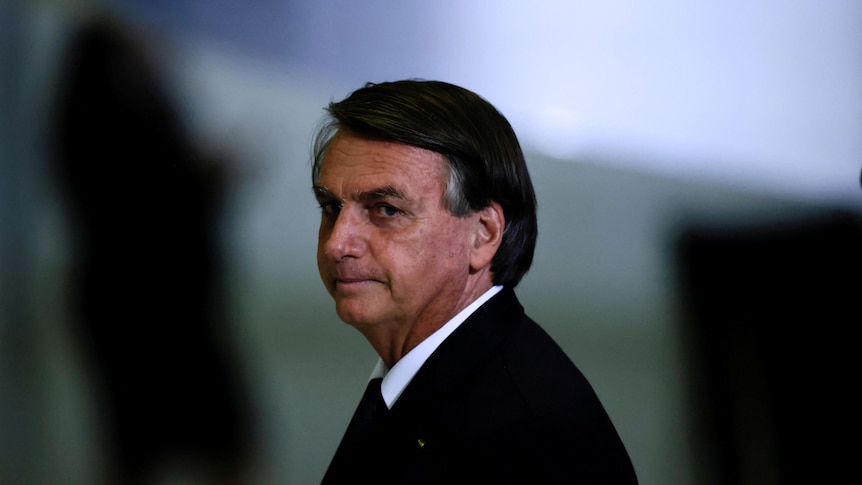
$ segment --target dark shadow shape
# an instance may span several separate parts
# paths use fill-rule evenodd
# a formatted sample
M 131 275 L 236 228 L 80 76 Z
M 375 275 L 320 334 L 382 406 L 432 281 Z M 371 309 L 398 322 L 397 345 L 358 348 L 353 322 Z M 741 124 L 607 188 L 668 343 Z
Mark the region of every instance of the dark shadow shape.
M 166 469 L 181 469 L 205 478 L 203 483 L 238 483 L 251 445 L 250 404 L 227 330 L 222 275 L 223 265 L 218 223 L 225 181 L 217 164 L 205 159 L 191 142 L 166 90 L 135 37 L 111 19 L 100 18 L 83 23 L 71 39 L 62 67 L 53 128 L 54 173 L 66 199 L 75 246 L 72 288 L 75 327 L 73 332 L 98 391 L 96 398 L 111 469 L 106 478 L 109 483 L 145 483 Z
M 789 222 L 742 227 L 688 227 L 679 239 L 677 249 L 680 288 L 684 305 L 683 335 L 690 376 L 691 403 L 695 413 L 695 455 L 701 473 L 698 482 L 707 485 L 840 483 L 855 472 L 855 458 L 850 452 L 858 421 L 856 337 L 862 299 L 862 217 L 853 213 L 829 212 L 822 215 Z

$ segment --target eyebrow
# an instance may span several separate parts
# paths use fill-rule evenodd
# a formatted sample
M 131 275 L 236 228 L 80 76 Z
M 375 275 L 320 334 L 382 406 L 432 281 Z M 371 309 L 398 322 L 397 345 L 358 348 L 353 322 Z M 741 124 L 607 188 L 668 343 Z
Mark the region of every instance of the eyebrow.
M 395 198 L 404 200 L 408 199 L 405 194 L 390 185 L 388 185 L 368 191 L 359 192 L 352 196 L 355 200 L 367 202 L 387 198 Z M 314 185 L 313 190 L 318 199 L 327 198 L 338 199 L 332 191 L 326 187 L 321 185 Z
M 377 200 L 385 198 L 389 198 L 406 199 L 406 196 L 402 192 L 391 186 L 387 185 L 370 191 L 357 194 L 356 199 L 364 201 Z

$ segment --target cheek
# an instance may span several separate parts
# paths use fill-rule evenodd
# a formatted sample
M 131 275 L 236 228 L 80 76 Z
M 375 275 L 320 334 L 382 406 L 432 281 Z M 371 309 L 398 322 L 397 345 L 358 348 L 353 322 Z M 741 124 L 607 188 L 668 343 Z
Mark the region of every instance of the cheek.
M 329 234 L 322 228 L 321 228 L 318 235 L 318 240 L 316 258 L 317 256 L 317 264 L 321 277 L 325 278 L 325 271 L 332 262 L 330 260 L 326 255 L 325 250 L 326 242 Z
M 329 237 L 329 233 L 330 229 L 328 224 L 321 218 L 321 220 L 318 229 L 318 246 L 322 245 L 323 242 Z
M 318 234 L 317 253 L 317 259 L 318 265 L 322 265 L 323 261 L 324 250 L 323 249 L 325 245 L 325 239 L 322 231 Z
M 439 274 L 457 272 L 462 269 L 466 275 L 469 267 L 469 238 L 462 220 L 456 220 L 455 223 L 446 224 L 438 227 L 424 236 L 422 251 L 425 256 L 424 264 L 431 273 Z
M 331 235 L 331 227 L 322 221 L 321 222 L 318 231 L 318 237 L 317 246 L 318 256 L 320 257 L 323 255 L 325 246 L 327 242 Z

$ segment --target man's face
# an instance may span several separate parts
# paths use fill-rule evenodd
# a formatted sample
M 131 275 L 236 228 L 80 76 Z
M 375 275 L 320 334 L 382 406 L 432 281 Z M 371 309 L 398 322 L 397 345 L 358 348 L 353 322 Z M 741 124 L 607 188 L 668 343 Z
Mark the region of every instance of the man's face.
M 452 215 L 443 205 L 442 198 L 448 169 L 444 158 L 437 153 L 402 144 L 369 140 L 342 130 L 336 134 L 323 161 L 315 193 L 322 210 L 318 247 L 318 266 L 322 280 L 335 301 L 337 313 L 342 320 L 361 329 L 375 327 L 391 329 L 402 335 L 415 331 L 430 333 L 449 319 L 466 304 L 463 300 L 470 267 L 470 249 L 472 242 L 472 215 L 461 218 Z

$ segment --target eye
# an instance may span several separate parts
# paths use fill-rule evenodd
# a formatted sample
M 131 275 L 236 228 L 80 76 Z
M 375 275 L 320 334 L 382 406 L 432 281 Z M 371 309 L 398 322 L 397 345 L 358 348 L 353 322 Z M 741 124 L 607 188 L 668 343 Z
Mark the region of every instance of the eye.
M 400 211 L 400 210 L 394 207 L 388 205 L 384 205 L 379 208 L 379 210 L 385 215 L 391 217 L 396 215 L 401 212 Z
M 341 203 L 337 201 L 324 201 L 320 203 L 320 208 L 323 214 L 329 216 L 333 216 L 338 215 L 342 207 Z
M 387 204 L 381 204 L 374 207 L 373 210 L 376 214 L 376 215 L 387 218 L 391 218 L 403 212 L 397 208 Z

